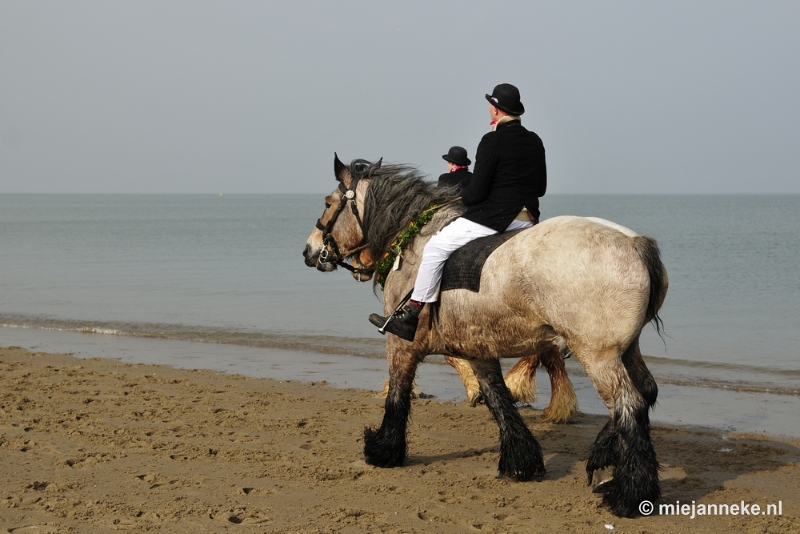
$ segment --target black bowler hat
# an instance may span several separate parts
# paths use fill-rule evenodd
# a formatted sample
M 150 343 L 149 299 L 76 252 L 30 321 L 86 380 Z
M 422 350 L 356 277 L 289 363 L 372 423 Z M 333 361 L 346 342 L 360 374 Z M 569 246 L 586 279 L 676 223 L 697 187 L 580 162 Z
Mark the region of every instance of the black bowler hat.
M 467 156 L 467 151 L 462 147 L 458 146 L 454 146 L 449 149 L 448 154 L 442 156 L 444 160 L 457 165 L 463 166 L 467 166 L 471 164 L 471 160 Z
M 514 116 L 518 116 L 523 114 L 525 110 L 523 105 L 520 100 L 520 94 L 518 89 L 513 85 L 505 83 L 496 86 L 491 95 L 485 95 L 486 99 L 493 105 L 499 109 Z

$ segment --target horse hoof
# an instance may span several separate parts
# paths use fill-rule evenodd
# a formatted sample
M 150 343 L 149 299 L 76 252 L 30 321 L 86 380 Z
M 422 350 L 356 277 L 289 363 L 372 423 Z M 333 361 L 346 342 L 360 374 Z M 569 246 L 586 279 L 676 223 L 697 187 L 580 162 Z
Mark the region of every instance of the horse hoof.
M 380 429 L 366 427 L 364 430 L 364 447 L 363 451 L 365 462 L 370 465 L 383 468 L 391 468 L 405 465 L 406 453 L 406 443 L 404 435 L 397 436 Z
M 536 469 L 532 475 L 529 479 L 529 480 L 537 482 L 541 482 L 545 477 L 546 473 L 546 470 L 543 465 L 542 467 Z
M 556 408 L 552 406 L 548 406 L 543 410 L 542 417 L 543 422 L 555 424 L 567 424 L 577 413 L 577 409 L 571 406 L 565 407 L 560 407 Z
M 624 487 L 613 479 L 603 484 L 603 504 L 609 508 L 613 514 L 619 517 L 625 517 L 632 518 L 640 516 L 647 511 L 640 507 L 642 503 L 647 502 L 654 504 L 659 500 L 660 492 L 657 488 L 652 489 L 648 492 L 643 492 L 638 495 L 632 495 L 624 492 Z
M 485 402 L 482 393 L 478 392 L 478 393 L 472 396 L 468 399 L 469 401 L 470 407 L 475 407 Z
M 497 479 L 506 480 L 510 480 L 516 482 L 529 482 L 527 481 L 541 482 L 544 480 L 546 473 L 543 471 L 540 472 L 538 471 L 532 474 L 522 473 L 506 475 L 498 475 Z
M 528 468 L 504 472 L 502 470 L 498 475 L 497 479 L 509 480 L 517 482 L 521 482 L 532 481 L 541 482 L 544 478 L 546 474 L 546 470 L 543 464 L 542 465 L 532 466 L 528 466 Z
M 602 494 L 608 492 L 611 488 L 611 484 L 613 481 L 612 477 L 601 481 L 594 486 L 591 493 Z

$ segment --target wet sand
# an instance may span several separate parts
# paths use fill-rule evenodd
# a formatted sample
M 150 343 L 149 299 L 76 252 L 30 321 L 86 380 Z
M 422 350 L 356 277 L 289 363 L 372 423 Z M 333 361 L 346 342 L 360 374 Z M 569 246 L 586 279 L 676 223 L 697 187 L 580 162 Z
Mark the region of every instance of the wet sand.
M 606 418 L 581 414 L 571 425 L 542 424 L 540 412 L 526 407 L 521 413 L 543 447 L 548 474 L 542 482 L 517 483 L 496 479 L 499 431 L 485 407 L 470 408 L 466 403 L 419 399 L 413 402 L 407 466 L 394 469 L 373 468 L 362 461 L 362 427 L 381 422 L 383 402 L 374 391 L 332 388 L 325 384 L 253 378 L 203 370 L 190 370 L 5 348 L 0 353 L 0 529 L 10 532 L 109 532 L 118 530 L 176 532 L 610 532 L 694 532 L 800 532 L 800 440 L 721 432 L 697 427 L 654 425 L 653 437 L 661 468 L 663 503 L 757 504 L 763 509 L 780 501 L 782 516 L 740 515 L 694 517 L 669 515 L 622 519 L 612 516 L 587 486 L 584 468 L 587 450 Z

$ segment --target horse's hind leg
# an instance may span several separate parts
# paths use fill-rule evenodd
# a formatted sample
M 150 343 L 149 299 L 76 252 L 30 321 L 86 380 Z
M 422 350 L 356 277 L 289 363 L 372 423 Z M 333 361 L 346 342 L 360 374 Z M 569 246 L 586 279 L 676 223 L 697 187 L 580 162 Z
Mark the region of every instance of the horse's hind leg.
M 500 448 L 499 475 L 522 481 L 544 476 L 545 470 L 541 447 L 525 424 L 515 407 L 515 402 L 504 382 L 498 359 L 470 361 L 473 370 L 479 382 L 486 403 L 500 429 Z
M 614 419 L 609 419 L 595 439 L 591 447 L 586 467 L 587 477 L 588 484 L 592 485 L 594 472 L 604 469 L 610 466 L 616 467 L 619 462 L 620 450 L 619 436 L 614 425 Z
M 650 435 L 649 409 L 656 402 L 657 390 L 654 380 L 644 364 L 636 340 L 619 359 L 612 355 L 599 353 L 582 358 L 593 382 L 612 414 L 612 418 L 599 433 L 591 449 L 586 471 L 591 481 L 592 470 L 611 465 L 616 467 L 613 480 L 607 484 L 603 500 L 616 515 L 628 517 L 639 515 L 639 504 L 645 500 L 655 503 L 660 496 L 658 476 L 658 464 Z
M 543 420 L 554 423 L 566 423 L 578 413 L 578 401 L 572 384 L 567 374 L 564 361 L 558 348 L 554 348 L 540 356 L 541 363 L 548 373 L 551 384 L 551 397 L 550 404 L 543 410 Z
M 411 407 L 411 395 L 414 384 L 415 373 L 420 360 L 413 355 L 400 350 L 391 351 L 390 364 L 390 378 L 388 391 L 385 402 L 385 411 L 381 426 L 377 429 L 367 426 L 364 431 L 364 453 L 365 459 L 368 464 L 380 467 L 394 467 L 404 465 L 407 453 L 406 429 Z

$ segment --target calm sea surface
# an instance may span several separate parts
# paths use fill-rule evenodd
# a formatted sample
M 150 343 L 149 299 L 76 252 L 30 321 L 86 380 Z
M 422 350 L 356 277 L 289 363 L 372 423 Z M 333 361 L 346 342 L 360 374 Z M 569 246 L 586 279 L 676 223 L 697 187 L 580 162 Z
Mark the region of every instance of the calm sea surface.
M 367 321 L 367 316 L 383 307 L 369 284 L 359 284 L 345 271 L 327 274 L 305 267 L 301 254 L 306 239 L 323 208 L 323 195 L 0 195 L 0 343 L 141 361 L 192 366 L 216 368 L 253 375 L 320 380 L 368 388 L 354 379 L 365 368 L 374 374 L 361 378 L 372 381 L 384 376 L 383 339 Z M 671 284 L 662 313 L 667 333 L 663 342 L 649 326 L 641 343 L 649 365 L 662 388 L 655 419 L 796 435 L 800 398 L 800 196 L 612 196 L 548 195 L 541 200 L 543 218 L 563 214 L 604 217 L 658 239 Z M 426 391 L 446 400 L 461 395 L 458 379 L 439 379 L 448 368 L 434 365 L 422 368 L 420 379 L 427 373 Z M 603 411 L 577 362 L 568 361 L 584 411 Z M 540 380 L 544 398 L 547 394 L 547 380 Z

